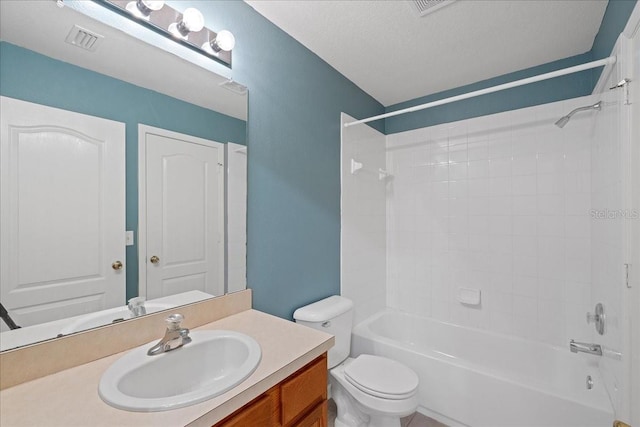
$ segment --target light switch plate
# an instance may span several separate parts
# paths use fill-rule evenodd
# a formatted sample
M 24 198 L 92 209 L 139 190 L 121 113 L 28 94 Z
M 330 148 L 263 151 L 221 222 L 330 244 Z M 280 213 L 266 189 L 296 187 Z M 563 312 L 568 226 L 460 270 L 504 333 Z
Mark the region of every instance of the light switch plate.
M 126 246 L 130 246 L 134 245 L 134 233 L 132 230 L 128 230 L 127 232 L 126 230 Z

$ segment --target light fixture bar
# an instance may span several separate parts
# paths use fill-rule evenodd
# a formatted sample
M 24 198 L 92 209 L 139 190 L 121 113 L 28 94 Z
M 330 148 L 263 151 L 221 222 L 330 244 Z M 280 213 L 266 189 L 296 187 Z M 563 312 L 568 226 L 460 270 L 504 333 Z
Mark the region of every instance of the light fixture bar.
M 110 9 L 127 18 L 168 38 L 230 68 L 232 64 L 232 50 L 215 49 L 211 48 L 212 44 L 217 49 L 216 39 L 219 34 L 205 27 L 189 31 L 190 22 L 188 14 L 193 11 L 185 10 L 185 15 L 165 4 L 158 10 L 149 9 L 144 3 L 151 3 L 138 0 L 94 0 L 94 2 Z M 222 34 L 230 33 L 223 29 Z

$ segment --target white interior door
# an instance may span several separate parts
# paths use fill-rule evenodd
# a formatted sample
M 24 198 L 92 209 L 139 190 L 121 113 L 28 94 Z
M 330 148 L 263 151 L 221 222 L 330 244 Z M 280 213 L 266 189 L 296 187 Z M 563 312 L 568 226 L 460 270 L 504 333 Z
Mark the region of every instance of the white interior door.
M 164 130 L 141 125 L 139 134 L 140 152 L 141 156 L 140 163 L 144 170 L 141 200 L 140 242 L 141 260 L 141 294 L 151 299 L 193 290 L 199 290 L 214 295 L 224 294 L 224 145 L 219 143 Z
M 113 269 L 112 263 L 125 261 L 125 124 L 117 122 L 4 97 L 0 97 L 1 146 L 0 153 L 0 299 L 18 326 L 28 326 L 125 304 L 125 268 Z

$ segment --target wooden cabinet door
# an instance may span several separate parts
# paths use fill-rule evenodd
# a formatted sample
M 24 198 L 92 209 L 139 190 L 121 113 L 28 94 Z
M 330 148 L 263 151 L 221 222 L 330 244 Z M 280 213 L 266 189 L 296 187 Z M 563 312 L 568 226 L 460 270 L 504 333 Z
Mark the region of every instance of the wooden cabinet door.
M 284 425 L 290 425 L 298 417 L 327 399 L 327 361 L 326 357 L 322 357 L 306 367 L 302 372 L 283 382 L 281 387 L 282 401 L 282 420 Z
M 328 403 L 326 400 L 317 406 L 301 420 L 294 424 L 294 427 L 326 427 L 328 422 Z

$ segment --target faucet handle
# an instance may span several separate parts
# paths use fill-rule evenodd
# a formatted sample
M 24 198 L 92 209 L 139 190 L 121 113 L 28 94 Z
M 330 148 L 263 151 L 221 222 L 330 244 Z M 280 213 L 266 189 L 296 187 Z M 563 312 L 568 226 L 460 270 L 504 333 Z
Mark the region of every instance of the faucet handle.
M 138 307 L 143 306 L 146 300 L 145 297 L 139 296 L 140 297 L 135 297 L 128 300 L 128 308 L 131 309 Z
M 601 335 L 603 335 L 605 331 L 605 320 L 606 318 L 604 312 L 604 308 L 602 304 L 598 303 L 595 308 L 595 312 L 593 313 L 587 312 L 586 317 L 587 324 L 595 323 L 594 324 L 597 332 Z
M 184 319 L 184 317 L 180 314 L 176 313 L 167 317 L 165 320 L 167 324 L 167 329 L 172 330 L 177 330 L 181 328 L 181 323 Z
M 145 298 L 140 296 L 141 297 L 137 297 L 131 298 L 128 302 L 127 306 L 133 316 L 136 317 L 146 314 L 145 302 Z

